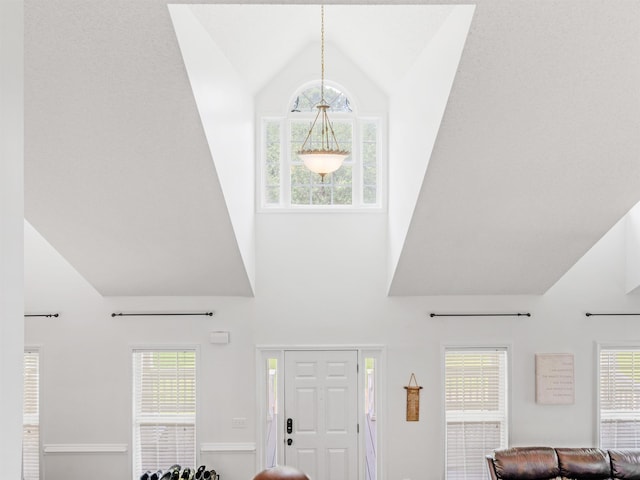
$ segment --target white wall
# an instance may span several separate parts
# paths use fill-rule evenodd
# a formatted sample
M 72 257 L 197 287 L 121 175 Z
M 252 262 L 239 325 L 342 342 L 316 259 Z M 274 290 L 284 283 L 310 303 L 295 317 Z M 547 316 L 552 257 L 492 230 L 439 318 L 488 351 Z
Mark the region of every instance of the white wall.
M 440 30 L 428 44 L 391 95 L 389 119 L 389 157 L 395 160 L 389 164 L 389 250 L 388 263 L 389 287 L 391 285 L 424 180 L 427 168 L 449 97 L 475 8 L 473 5 L 458 5 L 453 10 Z
M 444 464 L 441 346 L 507 344 L 511 346 L 512 423 L 511 440 L 513 445 L 595 445 L 595 342 L 640 341 L 640 327 L 634 317 L 584 317 L 586 311 L 639 311 L 640 296 L 625 295 L 624 226 L 621 222 L 546 294 L 538 297 L 387 297 L 387 220 L 385 214 L 264 214 L 257 215 L 256 298 L 219 297 L 163 298 L 102 298 L 27 226 L 26 261 L 26 304 L 29 311 L 60 311 L 58 319 L 27 319 L 26 343 L 42 345 L 43 444 L 130 444 L 130 346 L 174 343 L 200 346 L 198 442 L 243 444 L 256 442 L 255 346 L 273 344 L 384 344 L 387 348 L 387 409 L 379 415 L 387 429 L 384 445 L 388 480 L 440 478 Z M 534 353 L 573 352 L 576 363 L 576 404 L 569 406 L 535 405 Z M 69 454 L 45 455 L 45 478 L 80 479 L 84 468 L 107 464 L 114 477 L 129 478 L 129 454 Z M 203 454 L 202 459 L 220 470 L 225 480 L 247 480 L 255 470 L 253 452 L 211 452 Z M 110 318 L 111 312 L 123 310 L 161 311 L 215 309 L 216 317 Z M 405 389 L 412 371 L 422 386 L 420 422 L 405 422 Z M 428 318 L 428 312 L 530 311 L 532 318 Z M 230 330 L 230 345 L 209 345 L 208 331 Z M 247 429 L 231 429 L 232 417 L 246 417 Z
M 626 217 L 625 225 L 626 231 L 626 292 L 630 293 L 637 289 L 640 285 L 640 204 L 638 204 L 630 210 Z
M 255 285 L 255 269 L 254 188 L 254 153 L 253 96 L 229 61 L 207 33 L 188 5 L 168 5 L 169 10 L 209 146 L 234 230 L 237 242 L 251 287 Z
M 0 433 L 0 463 L 4 477 L 17 480 L 21 474 L 22 398 L 23 350 L 23 281 L 22 262 L 23 254 L 22 221 L 24 215 L 23 194 L 23 146 L 24 132 L 23 79 L 24 49 L 23 0 L 0 0 Z

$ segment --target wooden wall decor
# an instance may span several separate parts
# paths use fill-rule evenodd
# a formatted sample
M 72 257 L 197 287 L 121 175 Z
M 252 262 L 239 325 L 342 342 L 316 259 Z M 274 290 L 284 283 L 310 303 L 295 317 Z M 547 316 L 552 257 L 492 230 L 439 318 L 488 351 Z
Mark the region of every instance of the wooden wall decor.
M 412 373 L 410 379 L 409 384 L 404 387 L 407 391 L 406 408 L 406 421 L 419 421 L 419 413 L 420 391 L 423 387 L 422 386 L 418 386 L 416 378 L 414 373 Z M 414 385 L 411 385 L 413 381 Z

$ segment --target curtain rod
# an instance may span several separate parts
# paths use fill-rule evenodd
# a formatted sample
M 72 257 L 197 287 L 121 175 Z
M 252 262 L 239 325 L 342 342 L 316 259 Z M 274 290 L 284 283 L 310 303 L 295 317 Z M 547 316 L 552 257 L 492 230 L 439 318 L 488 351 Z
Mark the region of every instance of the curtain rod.
M 429 316 L 433 318 L 434 317 L 490 317 L 513 316 L 524 316 L 531 317 L 531 314 L 527 312 L 523 313 L 478 313 L 456 314 L 444 314 L 430 313 Z
M 590 313 L 588 312 L 584 315 L 588 317 L 593 316 L 636 316 L 640 315 L 640 313 Z
M 59 314 L 57 313 L 53 313 L 55 314 L 24 314 L 24 317 L 59 317 Z
M 181 312 L 175 313 L 126 313 L 121 312 L 117 313 L 112 313 L 111 315 L 112 317 L 121 316 L 213 316 L 215 312 L 193 313 L 179 313 Z

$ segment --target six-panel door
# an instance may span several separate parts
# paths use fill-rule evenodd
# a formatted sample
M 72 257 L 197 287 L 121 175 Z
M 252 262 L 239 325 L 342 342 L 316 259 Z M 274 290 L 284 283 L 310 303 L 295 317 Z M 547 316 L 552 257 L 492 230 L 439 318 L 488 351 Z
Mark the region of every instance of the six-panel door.
M 357 441 L 357 351 L 285 351 L 285 421 L 291 419 L 291 433 L 287 433 L 287 427 L 285 422 L 285 463 L 297 467 L 315 480 L 358 480 Z

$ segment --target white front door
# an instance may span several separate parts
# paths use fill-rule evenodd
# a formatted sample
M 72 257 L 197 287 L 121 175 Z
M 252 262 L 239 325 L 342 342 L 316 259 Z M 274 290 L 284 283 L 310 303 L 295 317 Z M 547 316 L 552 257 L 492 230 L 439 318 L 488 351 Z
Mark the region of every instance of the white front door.
M 285 464 L 297 467 L 304 472 L 313 480 L 358 480 L 357 357 L 357 351 L 286 351 L 284 355 L 285 367 L 284 403 L 285 407 Z

